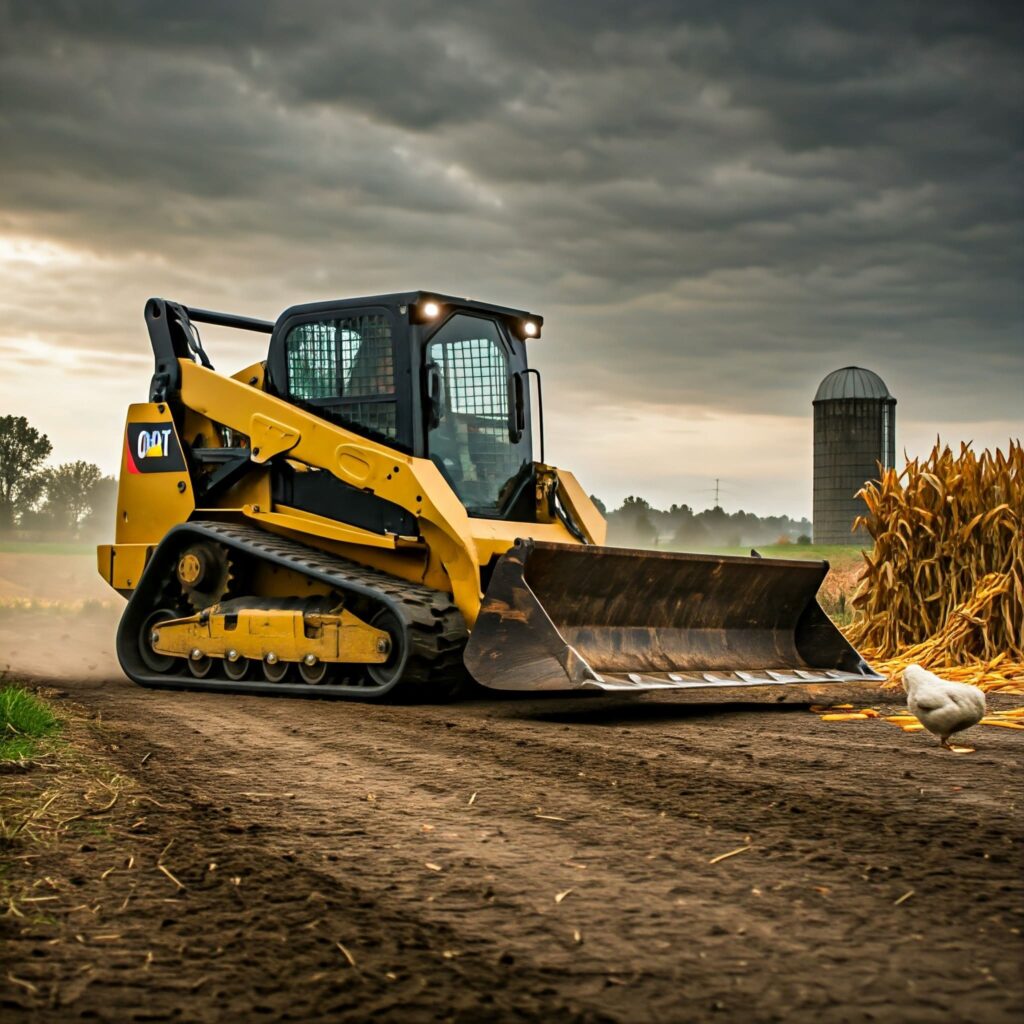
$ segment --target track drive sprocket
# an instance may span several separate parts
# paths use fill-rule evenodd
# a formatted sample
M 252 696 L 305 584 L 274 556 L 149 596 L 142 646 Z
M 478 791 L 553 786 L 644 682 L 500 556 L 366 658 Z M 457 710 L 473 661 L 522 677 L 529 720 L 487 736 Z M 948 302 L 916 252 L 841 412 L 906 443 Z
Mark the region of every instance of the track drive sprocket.
M 175 574 L 184 596 L 196 611 L 201 611 L 223 600 L 228 596 L 234 576 L 232 562 L 225 547 L 217 543 L 202 541 L 191 545 L 181 553 L 175 567 Z

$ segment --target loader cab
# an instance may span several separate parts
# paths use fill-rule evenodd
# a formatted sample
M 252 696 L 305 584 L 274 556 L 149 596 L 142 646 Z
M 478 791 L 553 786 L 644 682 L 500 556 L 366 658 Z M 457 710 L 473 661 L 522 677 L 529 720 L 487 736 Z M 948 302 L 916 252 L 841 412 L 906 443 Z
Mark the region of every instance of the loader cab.
M 294 306 L 281 315 L 272 333 L 267 368 L 269 391 L 345 428 L 411 455 L 432 460 L 473 517 L 532 521 L 536 514 L 535 488 L 526 339 L 539 336 L 543 319 L 526 312 L 432 293 L 416 292 Z

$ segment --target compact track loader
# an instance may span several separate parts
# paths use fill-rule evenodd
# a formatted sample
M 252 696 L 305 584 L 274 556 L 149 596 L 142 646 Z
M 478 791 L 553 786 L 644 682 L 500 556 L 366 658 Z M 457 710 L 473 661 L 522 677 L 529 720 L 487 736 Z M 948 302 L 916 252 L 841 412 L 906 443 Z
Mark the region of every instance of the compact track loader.
M 468 676 L 495 689 L 625 691 L 841 682 L 878 679 L 819 608 L 816 597 L 827 563 L 660 553 L 602 547 L 606 523 L 572 474 L 544 463 L 540 378 L 527 365 L 527 347 L 542 334 L 543 318 L 526 312 L 432 293 L 413 292 L 294 306 L 273 323 L 150 299 L 144 311 L 156 362 L 148 402 L 129 406 L 119 486 L 115 543 L 98 548 L 99 572 L 128 601 L 118 630 L 117 651 L 125 672 L 141 686 L 370 699 L 448 695 Z M 268 356 L 228 377 L 214 371 L 195 325 L 215 324 L 270 335 Z M 533 458 L 534 410 L 540 431 L 540 461 Z

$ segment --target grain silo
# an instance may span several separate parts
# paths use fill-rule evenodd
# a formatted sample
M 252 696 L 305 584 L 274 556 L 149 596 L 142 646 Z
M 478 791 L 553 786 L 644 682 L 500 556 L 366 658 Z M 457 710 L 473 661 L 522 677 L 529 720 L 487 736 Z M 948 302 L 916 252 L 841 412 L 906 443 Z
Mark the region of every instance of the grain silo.
M 850 366 L 831 372 L 819 385 L 813 402 L 814 428 L 813 536 L 816 544 L 849 544 L 864 539 L 864 533 L 850 534 L 854 519 L 865 510 L 855 495 L 865 482 L 878 477 L 878 465 L 893 467 L 895 459 L 895 399 L 879 376 L 867 369 Z

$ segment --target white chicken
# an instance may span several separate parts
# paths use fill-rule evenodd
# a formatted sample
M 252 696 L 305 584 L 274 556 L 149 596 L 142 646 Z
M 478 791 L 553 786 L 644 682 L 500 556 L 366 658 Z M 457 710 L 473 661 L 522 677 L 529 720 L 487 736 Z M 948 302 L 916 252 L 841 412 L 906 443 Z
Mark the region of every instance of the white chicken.
M 941 746 L 950 748 L 949 737 L 978 723 L 986 713 L 985 693 L 975 686 L 944 680 L 916 664 L 911 664 L 903 671 L 903 682 L 909 709 L 926 729 L 939 737 Z

